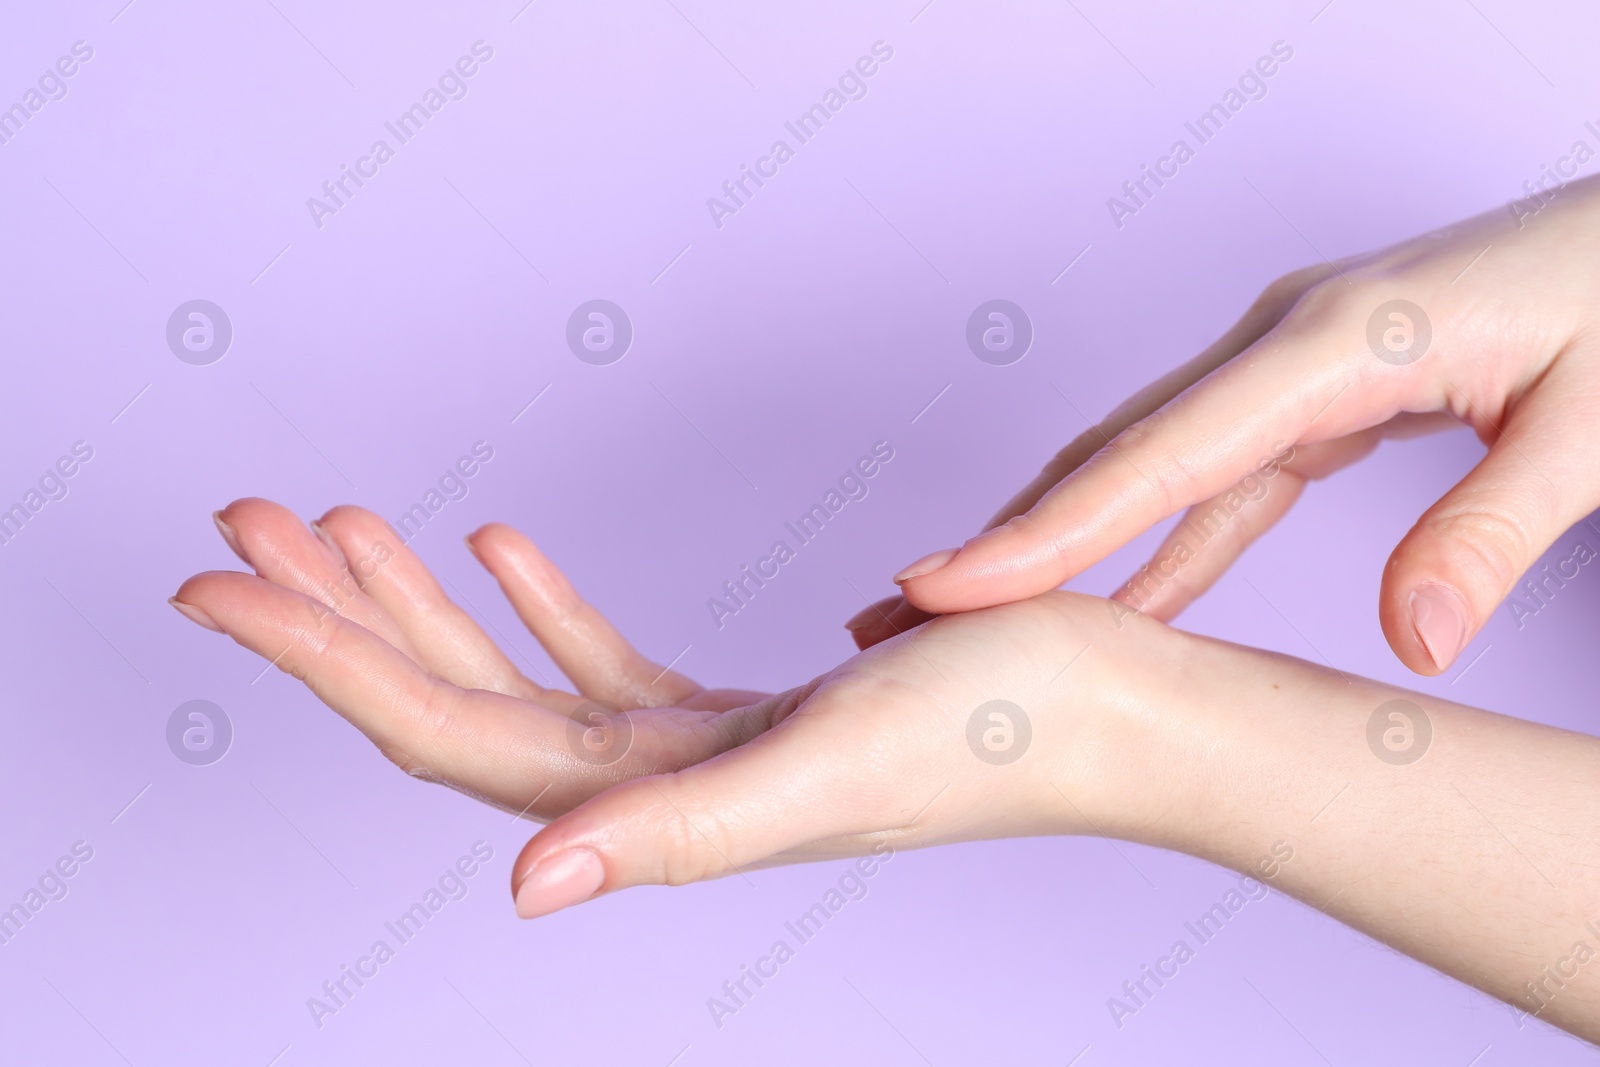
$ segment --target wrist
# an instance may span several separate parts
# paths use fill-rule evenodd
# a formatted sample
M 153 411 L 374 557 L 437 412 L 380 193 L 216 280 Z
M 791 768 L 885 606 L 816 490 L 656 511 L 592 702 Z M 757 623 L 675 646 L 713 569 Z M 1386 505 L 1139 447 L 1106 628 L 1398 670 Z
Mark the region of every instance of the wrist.
M 1347 714 L 1346 704 L 1375 707 L 1347 694 L 1351 681 L 1302 661 L 1188 634 L 1106 602 L 1070 594 L 1051 594 L 1069 620 L 1067 643 L 1085 651 L 1054 685 L 1054 713 L 1078 724 L 1075 735 L 1045 761 L 1044 799 L 1063 811 L 1062 832 L 1095 834 L 1171 849 L 1239 870 L 1255 870 L 1301 831 L 1315 810 L 1299 811 L 1314 799 L 1332 797 L 1356 769 L 1343 764 L 1367 753 L 1342 746 L 1314 758 L 1306 745 L 1307 719 Z M 1349 730 L 1337 730 L 1359 740 L 1363 725 L 1352 718 Z M 1359 678 L 1353 685 L 1379 688 Z
M 1208 721 L 1222 698 L 1214 658 L 1199 640 L 1109 600 L 1055 591 L 1036 598 L 1034 603 L 1050 606 L 1057 627 L 1051 638 L 1061 665 L 1041 672 L 1040 688 L 1050 724 L 1041 738 L 1047 746 L 1037 766 L 1036 803 L 1060 816 L 1055 832 L 1103 836 L 1186 851 L 1203 836 L 1194 807 L 1196 789 L 1207 779 L 1208 744 L 1221 724 Z

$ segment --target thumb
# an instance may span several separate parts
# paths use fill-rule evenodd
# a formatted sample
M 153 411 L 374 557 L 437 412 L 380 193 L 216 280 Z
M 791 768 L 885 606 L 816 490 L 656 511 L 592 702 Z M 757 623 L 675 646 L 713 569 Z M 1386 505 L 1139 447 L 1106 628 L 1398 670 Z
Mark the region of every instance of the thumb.
M 512 867 L 512 889 L 519 917 L 533 918 L 583 902 L 600 893 L 646 884 L 677 885 L 742 872 L 745 868 L 775 854 L 839 832 L 851 815 L 836 769 L 825 770 L 825 761 L 800 758 L 793 742 L 796 731 L 787 728 L 779 734 L 765 733 L 747 744 L 683 771 L 630 780 L 607 790 L 549 824 L 527 844 Z M 754 715 L 781 719 L 803 700 L 804 690 L 781 694 L 749 710 Z
M 1418 674 L 1438 675 L 1450 667 L 1519 580 L 1561 534 L 1600 504 L 1589 428 L 1600 415 L 1600 402 L 1576 384 L 1547 380 L 1515 410 L 1479 465 L 1421 517 L 1390 557 L 1380 593 L 1380 617 L 1386 637 L 1401 661 Z

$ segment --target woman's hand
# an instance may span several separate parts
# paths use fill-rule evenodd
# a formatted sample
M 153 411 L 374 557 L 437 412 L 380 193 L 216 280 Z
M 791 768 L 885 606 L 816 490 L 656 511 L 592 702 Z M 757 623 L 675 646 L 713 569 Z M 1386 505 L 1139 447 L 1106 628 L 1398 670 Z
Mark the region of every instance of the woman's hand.
M 875 853 L 978 838 L 1089 833 L 1171 848 L 1247 874 L 1238 887 L 1196 921 L 1213 932 L 1270 886 L 1552 1024 L 1600 1042 L 1600 840 L 1600 740 L 1453 704 L 1280 656 L 1188 635 L 1095 598 L 1055 591 L 1020 603 L 946 616 L 872 648 L 807 686 L 777 698 L 767 733 L 678 773 L 621 783 L 555 820 L 531 840 L 512 867 L 518 914 L 539 915 L 635 884 L 680 884 L 778 862 Z
M 588 604 L 526 538 L 502 524 L 488 525 L 467 538 L 469 547 L 500 584 L 516 611 L 582 694 L 544 687 L 527 678 L 444 590 L 383 519 L 359 507 L 337 507 L 309 527 L 281 506 L 261 499 L 243 499 L 215 514 L 218 530 L 256 575 L 210 571 L 187 580 L 173 599 L 174 606 L 201 625 L 225 633 L 307 684 L 318 697 L 364 732 L 387 757 L 415 777 L 444 782 L 504 809 L 545 820 L 622 779 L 680 769 L 743 742 L 763 730 L 764 694 L 706 688 L 644 659 Z
M 1073 678 L 1066 668 L 1088 645 L 1090 631 L 1114 633 L 1117 621 L 1100 600 L 1043 600 L 946 621 L 856 658 L 817 680 L 779 695 L 706 688 L 643 658 L 524 536 L 497 524 L 470 535 L 469 545 L 578 692 L 548 688 L 528 679 L 451 599 L 382 518 L 357 507 L 338 507 L 309 527 L 276 503 L 246 498 L 216 514 L 219 532 L 256 573 L 208 572 L 185 581 L 172 602 L 193 621 L 227 634 L 297 678 L 371 739 L 382 753 L 413 776 L 444 782 L 496 806 L 543 820 L 567 811 L 612 785 L 632 782 L 610 799 L 652 797 L 671 824 L 646 831 L 654 853 L 631 858 L 631 880 L 686 881 L 749 864 L 867 852 L 880 840 L 919 845 L 975 837 L 1089 830 L 1055 789 L 1069 789 L 1086 814 L 1099 808 L 1080 788 L 1087 770 L 1107 763 L 1115 740 L 1098 736 L 1095 716 L 1058 712 L 1053 688 Z M 773 822 L 726 854 L 703 849 L 694 824 L 718 827 L 735 806 L 754 827 L 758 810 Z M 1014 767 L 975 755 L 1004 760 L 1015 744 L 1018 758 L 1032 745 L 1044 753 Z M 1061 614 L 1062 602 L 1099 604 L 1074 623 Z M 989 701 L 1012 702 L 985 710 L 969 745 L 968 722 Z M 700 791 L 714 781 L 740 793 L 736 798 Z M 711 758 L 737 747 L 741 758 L 727 765 Z
M 212 571 L 185 581 L 173 603 L 193 621 L 226 634 L 306 683 L 317 696 L 363 731 L 388 758 L 415 776 L 446 783 L 506 810 L 543 820 L 572 811 L 552 836 L 537 837 L 513 869 L 519 913 L 535 916 L 576 902 L 597 890 L 649 882 L 681 883 L 759 865 L 985 837 L 1054 833 L 1133 833 L 1126 809 L 1103 803 L 1107 773 L 1126 764 L 1110 703 L 1093 696 L 1110 684 L 1110 663 L 1077 663 L 1095 641 L 1111 641 L 1120 631 L 1105 602 L 1066 594 L 940 621 L 866 653 L 806 685 L 775 695 L 703 688 L 642 658 L 523 536 L 494 524 L 467 539 L 522 618 L 580 692 L 568 693 L 529 681 L 449 597 L 382 519 L 357 507 L 338 507 L 308 528 L 284 508 L 263 500 L 241 500 L 217 514 L 218 529 L 257 575 Z M 573 856 L 551 857 L 562 841 L 579 841 Z
M 1600 1039 L 1600 970 L 1584 967 L 1600 941 L 1599 740 L 1447 703 L 1279 656 L 1185 634 L 1097 599 L 1065 592 L 942 618 L 881 644 L 801 687 L 775 696 L 704 690 L 641 659 L 526 540 L 499 525 L 480 530 L 469 542 L 582 695 L 544 688 L 524 678 L 451 602 L 381 520 L 356 508 L 336 508 L 319 525 L 326 547 L 281 507 L 243 500 L 219 515 L 219 526 L 261 577 L 212 572 L 188 580 L 174 601 L 191 619 L 223 631 L 303 680 L 402 767 L 551 823 L 530 840 L 511 870 L 518 914 L 536 916 L 637 884 L 680 884 L 766 865 L 1004 836 L 1089 833 L 1171 848 L 1253 875 L 1442 970 L 1592 1040 Z M 624 710 L 594 717 L 584 701 L 608 700 Z
M 1149 386 L 1070 444 L 972 540 L 909 565 L 896 578 L 904 594 L 875 605 L 848 622 L 861 648 L 939 614 L 1018 600 L 1054 588 L 1177 511 L 1190 510 L 1148 566 L 1115 595 L 1124 604 L 1167 622 L 1212 585 L 1243 550 L 1288 511 L 1305 484 L 1367 455 L 1381 440 L 1466 423 L 1490 449 L 1481 464 L 1424 514 L 1395 550 L 1382 577 L 1379 618 L 1391 646 L 1408 668 L 1430 676 L 1446 669 L 1555 537 L 1600 505 L 1600 469 L 1590 452 L 1593 428 L 1600 423 L 1600 180 L 1590 179 L 1558 189 L 1538 212 L 1498 210 L 1385 250 L 1293 273 L 1273 283 L 1231 331 L 1198 357 Z

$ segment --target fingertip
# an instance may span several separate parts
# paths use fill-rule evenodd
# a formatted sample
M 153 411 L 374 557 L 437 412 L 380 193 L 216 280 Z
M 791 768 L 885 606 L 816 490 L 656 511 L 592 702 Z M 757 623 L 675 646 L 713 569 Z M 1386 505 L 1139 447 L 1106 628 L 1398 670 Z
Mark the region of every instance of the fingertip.
M 224 513 L 226 509 L 219 509 L 212 513 L 214 523 L 220 535 L 231 550 L 246 564 L 251 563 L 244 550 L 235 529 L 226 519 Z
M 548 603 L 569 605 L 577 596 L 564 574 L 538 547 L 531 539 L 512 527 L 501 523 L 490 523 L 469 535 L 468 543 L 475 556 L 503 586 L 508 580 L 534 592 Z
M 503 523 L 491 522 L 466 535 L 467 546 L 479 560 L 487 566 L 492 560 L 506 558 L 519 559 L 539 559 L 543 558 L 529 539 L 513 528 Z
M 953 611 L 990 606 L 1000 601 L 987 600 L 974 589 L 971 582 L 957 579 L 949 570 L 934 574 L 923 575 L 905 580 L 901 585 L 902 595 L 909 607 L 931 615 Z
M 226 581 L 236 577 L 250 577 L 234 571 L 204 571 L 191 576 L 182 583 L 173 598 L 188 604 L 197 604 L 206 595 L 210 587 L 216 585 L 219 580 Z
M 864 651 L 894 636 L 897 631 L 887 622 L 880 621 L 866 626 L 848 631 L 853 642 L 859 651 Z
M 515 911 L 520 918 L 529 919 L 553 913 L 586 901 L 597 893 L 606 880 L 605 868 L 598 854 L 589 848 L 574 846 L 548 854 L 530 865 L 514 885 Z
M 1470 609 L 1462 594 L 1446 583 L 1438 581 L 1424 581 L 1414 588 L 1407 597 L 1407 614 L 1413 637 L 1426 657 L 1419 672 L 1429 675 L 1441 674 L 1456 661 L 1474 632 Z
M 1379 621 L 1382 631 L 1396 656 L 1411 672 L 1428 677 L 1441 675 L 1456 665 L 1509 589 L 1502 573 L 1517 573 L 1510 556 L 1457 536 L 1440 536 L 1437 527 L 1423 521 L 1397 546 L 1386 567 L 1380 587 Z M 1496 559 L 1495 567 L 1485 567 L 1485 559 Z
M 499 540 L 509 538 L 519 540 L 529 540 L 513 527 L 501 522 L 496 521 L 484 524 L 467 536 L 474 540 L 486 539 L 493 540 Z
M 211 616 L 202 609 L 194 605 L 182 602 L 177 596 L 168 597 L 168 603 L 188 619 L 204 628 L 221 634 L 226 632 Z
M 928 621 L 932 616 L 909 603 L 903 597 L 893 596 L 877 602 L 860 612 L 845 624 L 857 648 L 862 651 Z
M 340 504 L 331 508 L 318 519 L 310 524 L 313 528 L 320 527 L 328 528 L 335 537 L 354 536 L 360 535 L 368 538 L 385 537 L 391 538 L 400 545 L 405 545 L 405 540 L 388 520 L 366 508 L 351 504 Z
M 895 584 L 900 585 L 912 579 L 929 575 L 941 569 L 954 560 L 961 549 L 950 548 L 937 551 L 929 554 L 908 565 L 895 574 L 892 579 Z
M 342 548 L 326 528 L 321 520 L 312 520 L 307 524 L 320 542 L 327 548 L 339 565 L 347 570 L 350 569 L 349 561 Z
M 236 498 L 220 510 L 225 514 L 230 514 L 238 509 L 259 504 L 272 504 L 273 502 L 265 498 L 250 496 Z
M 285 511 L 282 506 L 267 498 L 248 496 L 235 499 L 213 513 L 213 518 L 220 526 L 224 524 L 235 530 L 242 525 L 248 525 L 268 520 L 278 512 Z
M 254 569 L 255 564 L 244 547 L 245 538 L 240 534 L 242 528 L 252 541 L 258 538 L 263 528 L 270 528 L 284 509 L 273 501 L 259 497 L 248 496 L 235 499 L 212 513 L 213 522 L 219 534 L 230 549 L 239 559 Z
M 313 525 L 326 525 L 337 522 L 341 519 L 346 517 L 352 512 L 361 512 L 365 510 L 353 505 L 341 504 L 332 507 L 316 520 L 314 520 Z
M 1026 599 L 1055 588 L 1073 575 L 1060 544 L 1025 516 L 1018 516 L 1002 525 L 975 535 L 941 562 L 939 552 L 905 569 L 923 571 L 899 582 L 902 595 L 912 607 L 930 615 L 973 610 Z M 936 568 L 923 570 L 929 560 L 940 563 Z

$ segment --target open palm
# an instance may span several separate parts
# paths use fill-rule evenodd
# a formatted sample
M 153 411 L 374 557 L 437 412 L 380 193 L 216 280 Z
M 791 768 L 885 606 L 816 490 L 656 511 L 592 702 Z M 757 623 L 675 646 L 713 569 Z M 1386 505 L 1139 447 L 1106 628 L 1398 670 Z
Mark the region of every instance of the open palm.
M 1064 593 L 938 620 L 863 653 L 809 683 L 776 695 L 705 688 L 642 657 L 526 538 L 501 524 L 479 529 L 467 542 L 578 692 L 547 688 L 528 679 L 445 592 L 384 520 L 361 508 L 339 507 L 309 527 L 277 504 L 248 498 L 217 513 L 219 530 L 257 573 L 207 572 L 186 581 L 173 601 L 189 618 L 223 632 L 303 681 L 317 696 L 363 731 L 388 758 L 413 775 L 444 782 L 506 810 L 554 822 L 531 841 L 513 869 L 513 888 L 535 885 L 559 868 L 561 885 L 518 897 L 519 912 L 536 915 L 604 890 L 646 883 L 678 884 L 759 866 L 994 836 L 1080 832 L 1094 824 L 1091 782 L 1115 741 L 1097 729 L 1099 708 L 1130 699 L 1125 680 L 1141 673 L 1109 656 L 1074 672 L 1072 687 L 1055 682 L 1088 644 L 1135 648 L 1101 600 Z M 979 725 L 999 722 L 1007 742 L 1021 737 L 1017 758 L 988 759 L 973 738 L 973 717 L 993 705 Z
M 576 694 L 530 681 L 446 591 L 382 518 L 360 507 L 339 506 L 309 527 L 280 504 L 246 498 L 215 514 L 223 538 L 256 573 L 206 572 L 186 581 L 173 601 L 204 626 L 208 621 L 295 677 L 368 736 L 387 757 L 416 777 L 439 780 L 508 810 L 546 820 L 621 779 L 669 771 L 703 760 L 748 738 L 754 729 L 750 711 L 766 694 L 708 689 L 642 658 L 602 616 L 586 603 L 528 539 L 498 523 L 477 531 L 467 542 L 508 596 L 516 611 L 578 689 Z

